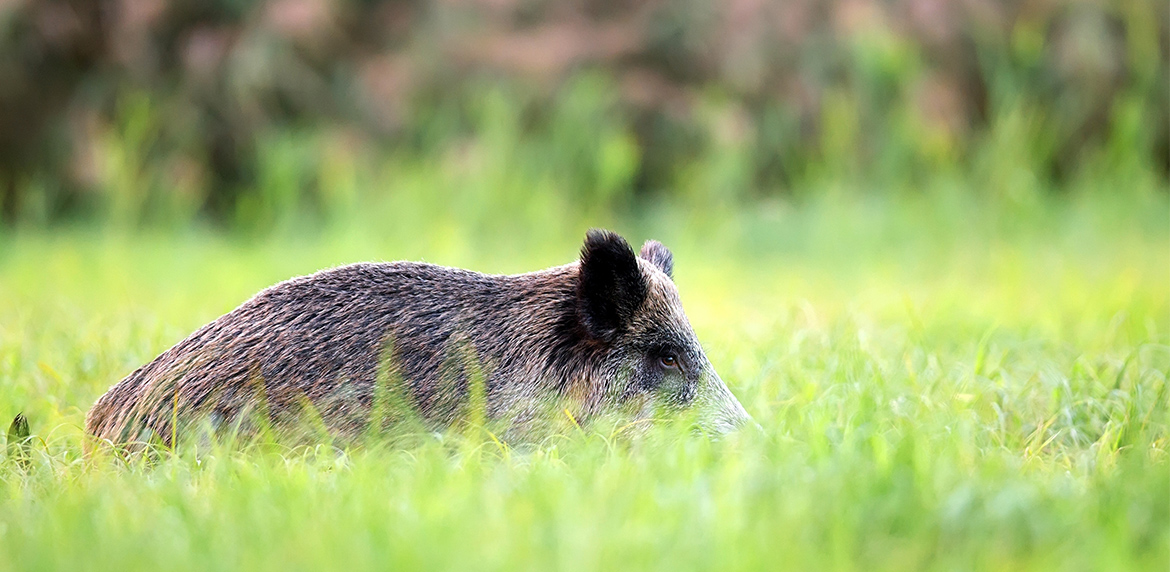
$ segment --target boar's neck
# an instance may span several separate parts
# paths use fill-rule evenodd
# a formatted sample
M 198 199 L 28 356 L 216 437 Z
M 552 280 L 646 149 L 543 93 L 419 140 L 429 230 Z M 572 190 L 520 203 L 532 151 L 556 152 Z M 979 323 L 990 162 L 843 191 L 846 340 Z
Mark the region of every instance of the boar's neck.
M 497 368 L 492 376 L 494 383 L 527 385 L 526 390 L 551 390 L 557 393 L 577 393 L 586 389 L 608 351 L 604 345 L 588 339 L 578 315 L 577 292 L 577 264 L 571 264 L 539 272 L 501 278 L 501 288 L 481 300 L 479 315 L 492 317 L 478 322 L 473 328 L 477 354 L 495 363 Z

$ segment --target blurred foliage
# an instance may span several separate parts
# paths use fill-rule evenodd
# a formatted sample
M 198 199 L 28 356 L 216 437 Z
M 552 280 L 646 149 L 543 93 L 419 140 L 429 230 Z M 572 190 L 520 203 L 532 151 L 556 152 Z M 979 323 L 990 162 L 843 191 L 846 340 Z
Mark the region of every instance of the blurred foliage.
M 11 225 L 85 219 L 124 225 L 182 225 L 198 219 L 246 229 L 265 228 L 296 213 L 344 213 L 369 196 L 410 192 L 410 180 L 422 178 L 452 186 L 450 208 L 472 210 L 484 205 L 540 214 L 550 208 L 595 213 L 624 213 L 649 199 L 685 201 L 711 209 L 771 197 L 805 198 L 849 187 L 932 193 L 943 179 L 963 177 L 988 196 L 1024 205 L 1036 199 L 1028 194 L 1090 183 L 1113 192 L 1165 188 L 1169 170 L 1170 7 L 1161 1 L 854 0 L 610 1 L 489 0 L 424 2 L 420 0 L 0 0 L 0 220 Z

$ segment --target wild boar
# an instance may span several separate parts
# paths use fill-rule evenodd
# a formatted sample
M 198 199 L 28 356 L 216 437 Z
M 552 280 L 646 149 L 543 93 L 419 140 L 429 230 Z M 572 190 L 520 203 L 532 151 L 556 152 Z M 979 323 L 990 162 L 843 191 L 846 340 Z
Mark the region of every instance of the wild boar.
M 352 439 L 370 430 L 381 384 L 395 383 L 417 417 L 433 428 L 447 427 L 467 416 L 478 393 L 482 415 L 517 429 L 532 425 L 545 404 L 555 403 L 581 424 L 614 411 L 641 421 L 669 412 L 692 411 L 699 427 L 720 434 L 751 420 L 708 360 L 684 312 L 672 278 L 673 254 L 658 241 L 647 241 L 637 255 L 623 238 L 607 230 L 589 230 L 577 262 L 520 275 L 492 275 L 423 263 L 403 262 L 352 264 L 285 281 L 264 290 L 234 310 L 209 323 L 109 389 L 88 412 L 85 428 L 99 441 L 123 445 L 154 439 L 170 446 L 200 420 L 214 428 L 241 427 L 245 417 L 258 415 L 276 431 L 290 430 L 312 409 L 314 421 L 336 438 Z

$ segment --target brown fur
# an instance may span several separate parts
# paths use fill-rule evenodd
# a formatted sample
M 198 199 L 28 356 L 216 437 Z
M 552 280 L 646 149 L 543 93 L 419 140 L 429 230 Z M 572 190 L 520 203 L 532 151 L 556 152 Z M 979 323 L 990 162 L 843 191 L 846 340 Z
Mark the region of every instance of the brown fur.
M 207 419 L 213 427 L 239 426 L 248 413 L 255 413 L 278 429 L 288 428 L 310 404 L 331 435 L 352 438 L 367 430 L 379 380 L 402 384 L 412 408 L 432 427 L 447 426 L 466 414 L 470 383 L 478 370 L 485 382 L 487 417 L 522 422 L 549 400 L 570 399 L 583 421 L 614 406 L 655 394 L 680 407 L 691 405 L 706 383 L 718 382 L 715 401 L 733 399 L 710 367 L 686 319 L 670 277 L 671 253 L 651 240 L 637 258 L 623 239 L 611 233 L 591 230 L 580 261 L 528 274 L 499 276 L 412 262 L 352 264 L 274 285 L 199 330 L 119 382 L 97 401 L 87 416 L 87 432 L 99 439 L 118 444 L 157 439 L 168 445 L 193 422 Z M 738 404 L 723 403 L 725 425 L 732 426 L 746 418 Z M 688 367 L 675 370 L 661 367 L 660 353 L 669 351 Z

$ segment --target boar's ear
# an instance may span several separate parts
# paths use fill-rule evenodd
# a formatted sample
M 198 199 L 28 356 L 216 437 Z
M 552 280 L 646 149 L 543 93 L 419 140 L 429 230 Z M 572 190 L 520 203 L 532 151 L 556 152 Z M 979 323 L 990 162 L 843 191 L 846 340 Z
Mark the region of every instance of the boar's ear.
M 639 255 L 642 258 L 650 262 L 668 276 L 672 278 L 673 264 L 673 257 L 671 251 L 661 243 L 655 240 L 647 240 L 642 246 Z
M 582 249 L 578 294 L 583 322 L 590 335 L 607 341 L 624 330 L 647 296 L 648 286 L 632 249 L 622 237 L 609 231 L 593 229 L 588 232 Z

